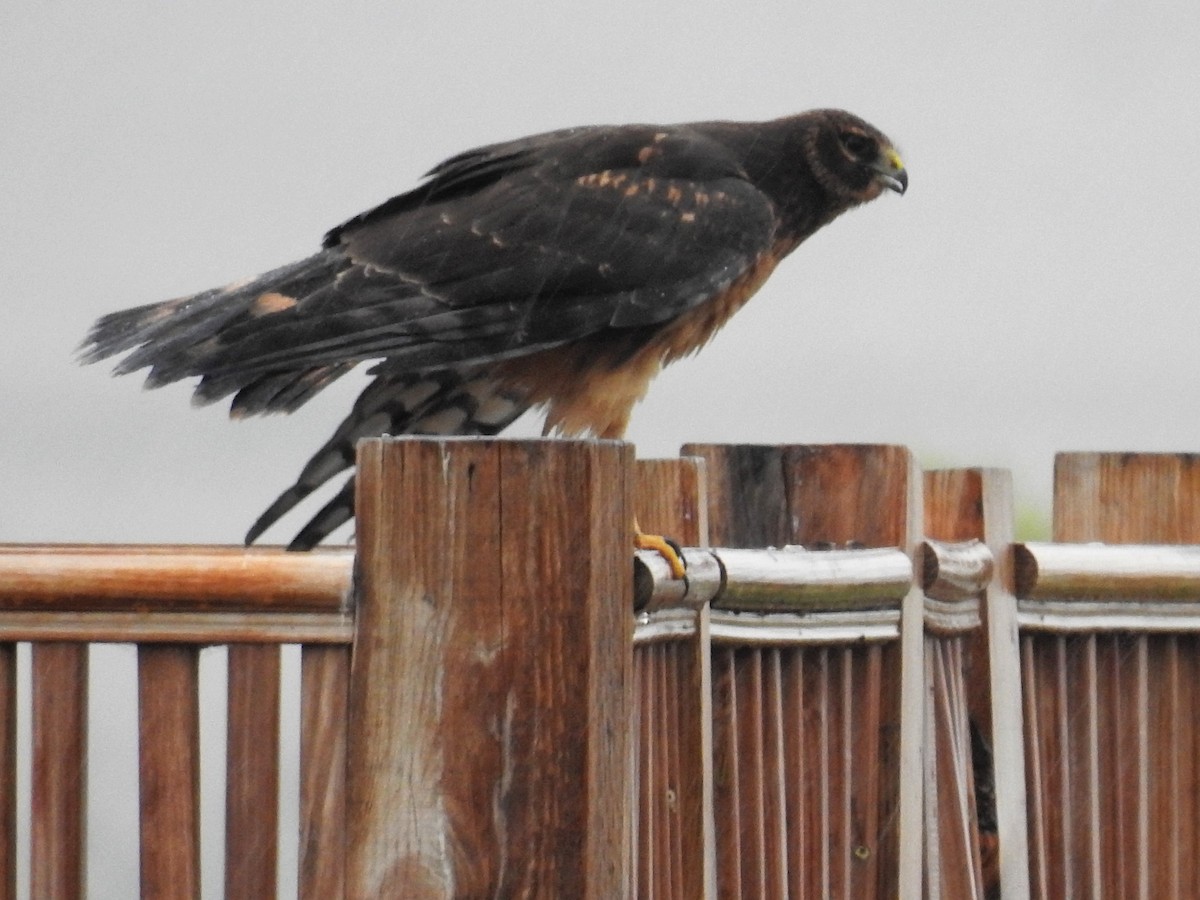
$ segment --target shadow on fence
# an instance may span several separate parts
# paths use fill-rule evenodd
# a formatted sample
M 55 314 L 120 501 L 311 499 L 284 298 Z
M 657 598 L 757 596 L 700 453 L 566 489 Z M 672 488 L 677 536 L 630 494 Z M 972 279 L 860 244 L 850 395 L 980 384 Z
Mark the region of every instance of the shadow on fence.
M 29 884 L 34 897 L 84 896 L 88 644 L 131 642 L 138 646 L 140 856 L 142 896 L 199 897 L 199 648 L 229 645 L 225 896 L 266 897 L 276 892 L 280 725 L 280 644 L 301 648 L 299 884 L 300 897 L 930 897 L 1197 896 L 1200 687 L 1200 463 L 1189 455 L 1065 454 L 1057 459 L 1053 543 L 1013 544 L 1010 478 L 1000 470 L 921 471 L 899 446 L 686 446 L 680 459 L 635 462 L 628 444 L 597 442 L 384 439 L 360 447 L 357 550 L 307 553 L 205 547 L 0 546 L 0 898 L 16 897 L 17 755 L 31 755 Z M 630 535 L 635 509 L 643 527 L 672 535 L 687 547 L 688 581 L 673 581 L 658 556 L 639 552 L 630 578 Z M 31 642 L 32 746 L 17 747 L 17 643 Z

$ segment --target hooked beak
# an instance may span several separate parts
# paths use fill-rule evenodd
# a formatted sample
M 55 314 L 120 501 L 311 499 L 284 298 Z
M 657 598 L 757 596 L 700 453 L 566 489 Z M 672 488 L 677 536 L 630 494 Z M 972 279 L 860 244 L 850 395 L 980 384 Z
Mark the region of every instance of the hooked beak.
M 906 192 L 908 184 L 907 172 L 899 155 L 894 149 L 886 148 L 881 154 L 879 159 L 872 168 L 877 174 L 878 180 L 887 188 L 901 195 Z

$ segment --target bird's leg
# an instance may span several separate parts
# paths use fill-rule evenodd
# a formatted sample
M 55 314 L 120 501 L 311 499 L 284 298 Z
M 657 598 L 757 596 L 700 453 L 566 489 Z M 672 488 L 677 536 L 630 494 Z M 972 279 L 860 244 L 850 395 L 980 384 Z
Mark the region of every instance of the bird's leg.
M 683 559 L 681 549 L 674 541 L 661 535 L 643 533 L 635 516 L 634 523 L 634 544 L 636 549 L 656 551 L 666 561 L 670 568 L 673 578 L 681 580 L 686 577 L 686 566 Z

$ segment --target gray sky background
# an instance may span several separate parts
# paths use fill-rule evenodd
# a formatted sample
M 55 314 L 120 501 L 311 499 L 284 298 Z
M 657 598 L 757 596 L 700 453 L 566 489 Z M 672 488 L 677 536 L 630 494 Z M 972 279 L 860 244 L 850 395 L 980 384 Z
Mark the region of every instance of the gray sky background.
M 706 351 L 664 373 L 636 413 L 629 435 L 643 456 L 674 455 L 682 442 L 884 442 L 910 445 L 926 463 L 1012 467 L 1022 502 L 1048 510 L 1052 454 L 1059 449 L 1200 450 L 1196 407 L 1200 215 L 1200 3 L 856 3 L 608 2 L 601 4 L 306 3 L 70 4 L 9 0 L 0 6 L 0 264 L 5 295 L 0 342 L 0 541 L 236 541 L 341 418 L 363 381 L 348 377 L 293 417 L 228 423 L 222 408 L 190 409 L 190 385 L 143 393 L 138 376 L 110 379 L 105 366 L 76 367 L 71 355 L 93 318 L 114 309 L 198 291 L 308 255 L 328 227 L 405 189 L 442 157 L 478 144 L 574 124 L 768 118 L 818 106 L 843 106 L 872 121 L 898 142 L 911 175 L 910 191 L 848 214 L 800 248 Z M 300 523 L 293 518 L 267 536 L 285 540 Z
M 1195 149 L 1200 146 L 1200 6 L 1193 3 L 948 4 L 613 2 L 588 7 L 513 2 L 460 8 L 448 3 L 362 4 L 31 4 L 16 0 L 0 10 L 0 217 L 5 313 L 0 339 L 0 541 L 235 541 L 339 421 L 363 381 L 349 377 L 295 415 L 230 424 L 222 407 L 190 408 L 190 384 L 144 393 L 138 376 L 109 379 L 106 365 L 77 368 L 71 354 L 94 317 L 117 308 L 185 294 L 273 267 L 311 252 L 329 226 L 404 189 L 444 156 L 481 143 L 578 123 L 771 117 L 817 106 L 841 105 L 876 123 L 899 143 L 911 174 L 911 189 L 848 214 L 800 248 L 705 352 L 666 371 L 637 411 L 629 434 L 642 455 L 674 455 L 683 441 L 774 442 L 874 441 L 907 444 L 929 463 L 1010 466 L 1026 501 L 1046 508 L 1053 451 L 1064 449 L 1200 450 L 1196 415 L 1200 202 Z M 288 519 L 268 537 L 287 539 L 300 522 Z

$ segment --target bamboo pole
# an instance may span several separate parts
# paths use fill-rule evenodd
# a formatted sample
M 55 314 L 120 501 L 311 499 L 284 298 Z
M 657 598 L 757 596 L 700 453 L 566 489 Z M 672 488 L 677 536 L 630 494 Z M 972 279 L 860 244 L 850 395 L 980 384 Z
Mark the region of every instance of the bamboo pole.
M 360 444 L 357 509 L 361 583 L 350 683 L 347 764 L 347 897 L 550 896 L 596 898 L 620 896 L 629 880 L 628 722 L 632 609 L 630 569 L 632 448 L 611 442 L 435 440 L 383 439 Z
M 1050 543 L 1031 542 L 1014 545 L 1015 589 L 1018 598 L 1034 600 L 1163 602 L 1167 603 L 1200 602 L 1200 547 L 1158 544 Z
M 930 538 L 922 542 L 918 555 L 918 562 L 921 586 L 927 597 L 944 602 L 955 602 L 977 597 L 985 591 L 994 573 L 994 556 L 985 544 L 976 538 L 961 542 L 948 542 Z M 930 490 L 942 490 L 943 483 L 936 478 L 942 473 L 930 472 L 926 474 L 926 530 L 933 531 L 936 523 L 929 521 L 930 503 Z
M 800 546 L 758 549 L 720 548 L 710 550 L 686 548 L 682 551 L 688 574 L 684 580 L 675 579 L 662 556 L 645 550 L 635 556 L 635 595 L 641 608 L 712 605 L 716 609 L 749 612 L 785 612 L 802 613 L 844 611 L 895 607 L 913 586 L 913 566 L 909 555 L 895 548 L 863 548 L 851 550 L 810 550 Z

